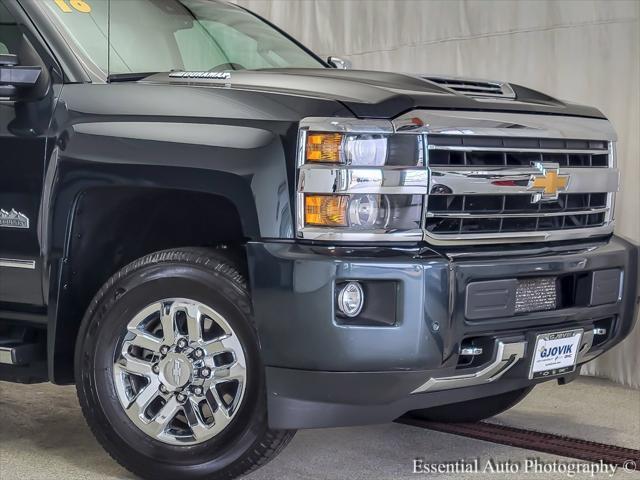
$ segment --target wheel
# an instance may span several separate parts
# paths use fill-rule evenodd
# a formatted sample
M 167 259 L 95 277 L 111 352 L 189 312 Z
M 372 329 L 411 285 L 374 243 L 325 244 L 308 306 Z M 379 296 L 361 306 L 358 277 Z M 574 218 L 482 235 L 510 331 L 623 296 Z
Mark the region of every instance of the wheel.
M 448 423 L 467 422 L 475 422 L 489 418 L 499 414 L 509 409 L 514 406 L 527 396 L 534 387 L 529 387 L 512 391 L 493 396 L 466 401 L 452 404 L 417 410 L 409 412 L 409 416 L 426 420 Z
M 264 372 L 259 353 L 257 336 L 250 310 L 250 299 L 245 280 L 233 263 L 222 251 L 199 249 L 176 249 L 151 254 L 125 267 L 106 283 L 91 302 L 80 328 L 75 357 L 75 370 L 77 390 L 83 413 L 94 435 L 113 458 L 135 474 L 148 479 L 231 479 L 257 468 L 275 456 L 293 438 L 294 432 L 268 429 Z

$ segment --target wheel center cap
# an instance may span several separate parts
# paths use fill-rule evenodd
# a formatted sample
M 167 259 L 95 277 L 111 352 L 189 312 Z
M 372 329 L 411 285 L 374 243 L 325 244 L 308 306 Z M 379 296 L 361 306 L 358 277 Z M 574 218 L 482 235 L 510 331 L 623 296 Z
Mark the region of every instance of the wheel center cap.
M 159 369 L 160 367 L 159 375 L 161 382 L 170 390 L 175 390 L 183 387 L 188 384 L 192 377 L 193 369 L 190 362 L 185 355 L 174 353 L 170 353 L 160 362 Z

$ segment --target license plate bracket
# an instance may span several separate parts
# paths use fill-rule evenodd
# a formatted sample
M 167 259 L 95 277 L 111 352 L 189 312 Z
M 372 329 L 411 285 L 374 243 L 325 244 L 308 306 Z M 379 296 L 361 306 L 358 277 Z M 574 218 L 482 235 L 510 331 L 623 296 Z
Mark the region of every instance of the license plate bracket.
M 541 378 L 546 378 L 566 374 L 575 371 L 578 353 L 582 341 L 583 329 L 575 329 L 556 332 L 543 333 L 536 336 L 535 347 L 531 361 L 529 376 L 530 379 Z

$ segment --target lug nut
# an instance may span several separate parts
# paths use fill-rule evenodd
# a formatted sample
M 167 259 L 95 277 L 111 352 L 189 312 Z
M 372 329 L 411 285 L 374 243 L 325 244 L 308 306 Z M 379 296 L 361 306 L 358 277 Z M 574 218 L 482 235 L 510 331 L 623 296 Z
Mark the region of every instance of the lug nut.
M 187 398 L 184 394 L 181 393 L 176 396 L 177 401 L 181 403 L 185 402 Z
M 156 374 L 158 374 L 160 369 L 159 370 L 159 366 L 158 364 L 154 364 L 152 368 L 152 371 Z
M 188 344 L 187 340 L 183 338 L 180 338 L 177 343 L 178 347 L 182 349 L 186 348 Z
M 198 386 L 193 387 L 193 390 L 192 390 L 195 395 L 202 395 L 203 391 L 202 387 Z
M 160 385 L 159 390 L 163 393 L 168 393 L 168 391 L 166 387 L 164 385 Z
M 164 345 L 160 347 L 160 352 L 162 355 L 166 355 L 169 351 L 170 350 L 168 346 Z
M 205 356 L 205 353 L 203 349 L 201 348 L 197 348 L 194 353 L 194 354 L 197 358 L 201 358 Z
M 205 378 L 208 378 L 211 374 L 211 369 L 207 367 L 205 367 L 200 370 L 200 375 Z

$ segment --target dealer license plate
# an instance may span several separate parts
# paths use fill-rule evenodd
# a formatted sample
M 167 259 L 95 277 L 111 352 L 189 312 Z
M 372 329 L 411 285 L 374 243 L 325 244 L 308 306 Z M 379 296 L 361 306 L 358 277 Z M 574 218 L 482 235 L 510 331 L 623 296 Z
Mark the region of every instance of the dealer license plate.
M 574 330 L 541 334 L 537 336 L 535 348 L 531 366 L 529 378 L 539 378 L 559 375 L 569 373 L 575 371 L 577 355 L 581 342 L 583 330 Z

